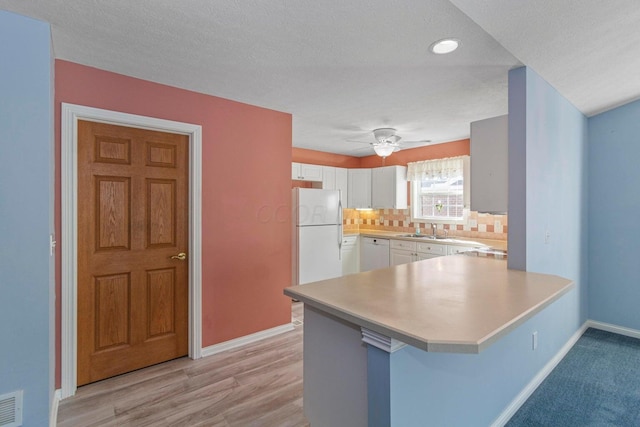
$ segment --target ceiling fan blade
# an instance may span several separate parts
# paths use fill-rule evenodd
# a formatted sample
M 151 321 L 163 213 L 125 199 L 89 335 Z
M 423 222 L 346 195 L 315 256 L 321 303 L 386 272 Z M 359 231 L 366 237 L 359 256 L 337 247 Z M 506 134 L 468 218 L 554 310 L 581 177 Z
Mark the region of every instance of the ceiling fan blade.
M 405 141 L 404 139 L 401 143 L 410 144 L 427 144 L 433 142 L 430 140 L 424 139 L 426 140 Z
M 366 144 L 372 144 L 375 143 L 371 141 L 367 141 L 357 140 L 347 139 L 346 141 L 348 142 L 352 142 Z

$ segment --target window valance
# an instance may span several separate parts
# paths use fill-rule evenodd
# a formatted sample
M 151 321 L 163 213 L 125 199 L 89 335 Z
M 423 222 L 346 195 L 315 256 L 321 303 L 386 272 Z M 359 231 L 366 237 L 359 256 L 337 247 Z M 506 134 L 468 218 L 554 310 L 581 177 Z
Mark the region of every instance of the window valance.
M 415 162 L 407 163 L 407 179 L 410 181 L 421 181 L 427 179 L 447 179 L 463 175 L 465 160 L 470 156 L 461 156 L 455 157 Z

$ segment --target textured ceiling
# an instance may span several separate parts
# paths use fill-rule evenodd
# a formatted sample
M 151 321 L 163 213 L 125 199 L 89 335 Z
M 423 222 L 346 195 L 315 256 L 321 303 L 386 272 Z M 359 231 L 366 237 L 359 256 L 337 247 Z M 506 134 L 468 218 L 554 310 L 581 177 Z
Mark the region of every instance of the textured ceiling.
M 640 78 L 631 79 L 630 73 L 638 70 L 638 30 L 631 26 L 640 19 L 635 0 L 576 0 L 515 2 L 508 0 L 357 0 L 341 1 L 313 0 L 252 0 L 240 1 L 182 0 L 106 1 L 90 0 L 0 0 L 0 8 L 50 22 L 56 58 L 293 114 L 293 146 L 358 156 L 373 154 L 369 145 L 348 140 L 371 141 L 370 131 L 378 127 L 395 127 L 404 140 L 431 140 L 436 143 L 469 137 L 469 122 L 507 113 L 507 71 L 523 63 L 531 66 L 587 115 L 640 97 Z M 454 54 L 438 56 L 428 53 L 429 44 L 444 37 L 457 37 L 463 44 Z M 605 40 L 620 38 L 627 47 L 617 58 L 601 51 Z M 614 12 L 602 4 L 619 6 Z
M 523 63 L 529 66 L 544 78 L 586 115 L 590 116 L 640 98 L 640 2 L 636 0 L 543 0 L 529 1 L 495 0 L 484 1 L 470 0 L 451 0 Z

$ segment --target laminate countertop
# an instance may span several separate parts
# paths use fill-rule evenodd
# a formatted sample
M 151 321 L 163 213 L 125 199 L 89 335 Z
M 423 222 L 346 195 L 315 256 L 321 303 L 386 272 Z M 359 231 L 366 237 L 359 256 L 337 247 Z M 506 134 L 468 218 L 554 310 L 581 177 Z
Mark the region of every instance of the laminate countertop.
M 572 281 L 557 276 L 507 269 L 507 262 L 499 259 L 451 255 L 395 266 L 287 288 L 283 292 L 288 296 L 351 323 L 424 350 L 433 352 L 478 353 L 559 298 L 574 286 Z
M 359 231 L 345 232 L 344 236 L 352 235 L 356 235 L 369 237 L 373 237 L 420 242 L 426 242 L 449 245 L 467 246 L 482 247 L 488 249 L 494 249 L 507 252 L 507 240 L 501 240 L 452 236 L 445 239 L 433 239 L 429 238 L 427 233 L 423 234 L 422 237 L 410 237 L 410 233 L 393 231 L 377 230 L 368 230 L 364 229 Z

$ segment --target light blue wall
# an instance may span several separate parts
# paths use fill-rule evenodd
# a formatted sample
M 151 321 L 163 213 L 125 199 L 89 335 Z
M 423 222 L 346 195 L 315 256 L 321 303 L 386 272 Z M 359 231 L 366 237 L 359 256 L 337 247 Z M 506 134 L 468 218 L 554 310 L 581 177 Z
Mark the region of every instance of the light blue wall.
M 50 43 L 50 28 L 48 24 L 0 10 L 0 273 L 1 287 L 0 312 L 0 394 L 18 390 L 24 390 L 23 426 L 47 426 L 49 421 L 49 410 L 53 388 L 53 337 L 51 328 L 53 292 L 53 283 L 50 279 L 54 259 L 49 256 L 49 234 L 52 229 L 52 185 L 53 144 L 52 57 Z
M 510 267 L 529 271 L 555 274 L 578 281 L 582 284 L 587 283 L 588 223 L 587 219 L 588 181 L 587 118 L 530 68 L 523 67 L 511 71 L 509 77 L 509 180 L 509 251 Z M 585 321 L 587 307 L 586 286 L 580 288 L 579 302 L 580 320 Z
M 510 71 L 509 86 L 509 105 L 510 169 L 518 167 L 520 185 L 509 185 L 509 233 L 519 236 L 512 248 L 509 240 L 509 252 L 516 251 L 518 263 L 528 271 L 559 275 L 575 281 L 575 288 L 502 339 L 477 355 L 464 355 L 429 353 L 408 347 L 391 355 L 391 411 L 392 425 L 412 426 L 435 425 L 459 426 L 488 425 L 498 417 L 518 394 L 578 330 L 587 318 L 587 240 L 587 119 L 554 89 L 528 67 Z M 532 351 L 532 334 L 538 331 L 538 349 Z M 549 239 L 544 238 L 548 229 Z
M 569 330 L 574 331 L 587 320 L 588 308 L 588 147 L 588 120 L 582 113 L 530 68 L 522 67 L 509 72 L 509 148 L 510 152 L 509 223 L 509 249 L 510 267 L 535 272 L 558 275 L 573 280 L 577 288 L 568 296 L 572 301 L 571 312 L 575 315 Z
M 587 319 L 588 300 L 587 287 L 588 268 L 587 264 L 588 248 L 587 194 L 588 186 L 588 153 L 587 142 L 588 122 L 586 117 L 530 68 L 526 68 L 526 161 L 526 249 L 527 271 L 558 275 L 573 280 L 576 284 L 576 291 L 569 296 L 573 301 L 572 312 L 575 316 L 569 331 L 576 331 Z M 509 197 L 519 197 L 510 192 Z
M 508 202 L 509 223 L 508 236 L 508 268 L 526 271 L 526 223 L 527 219 L 526 210 L 527 163 L 526 152 L 526 123 L 527 119 L 526 108 L 526 68 L 522 67 L 511 71 L 508 78 L 509 84 L 509 91 L 508 96 L 509 102 L 508 131 L 509 147 L 508 160 L 509 164 L 508 173 L 508 189 L 509 193 Z
M 589 183 L 590 187 L 589 208 L 589 317 L 594 320 L 640 330 L 640 324 L 640 222 L 637 217 L 640 209 L 640 100 L 589 118 Z
M 393 426 L 413 427 L 434 426 L 462 427 L 473 426 L 489 426 L 505 409 L 516 396 L 558 351 L 566 341 L 563 334 L 557 334 L 558 325 L 571 324 L 573 316 L 570 309 L 571 301 L 566 298 L 561 298 L 509 334 L 478 354 L 429 353 L 410 346 L 391 354 L 391 417 Z M 537 331 L 539 338 L 538 350 L 532 351 L 532 331 Z

